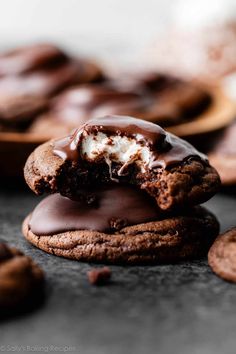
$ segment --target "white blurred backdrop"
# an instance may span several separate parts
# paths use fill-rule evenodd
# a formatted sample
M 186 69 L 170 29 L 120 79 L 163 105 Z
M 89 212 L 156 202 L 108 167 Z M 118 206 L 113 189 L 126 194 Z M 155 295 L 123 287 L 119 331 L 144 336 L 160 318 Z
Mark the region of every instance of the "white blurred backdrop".
M 189 26 L 195 25 L 223 15 L 228 16 L 236 12 L 236 0 L 230 0 L 124 0 L 0 0 L 0 39 L 2 47 L 8 47 L 30 41 L 51 40 L 63 45 L 73 51 L 88 55 L 94 55 L 106 60 L 121 60 L 131 62 L 138 52 L 154 40 L 157 33 L 174 23 Z

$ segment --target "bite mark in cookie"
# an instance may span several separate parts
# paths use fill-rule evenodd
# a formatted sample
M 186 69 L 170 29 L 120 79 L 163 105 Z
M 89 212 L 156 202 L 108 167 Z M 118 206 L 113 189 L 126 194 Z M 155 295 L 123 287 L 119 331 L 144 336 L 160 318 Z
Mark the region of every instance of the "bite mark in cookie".
M 109 165 L 114 162 L 122 165 L 122 170 L 129 165 L 135 163 L 142 172 L 159 167 L 165 168 L 171 165 L 182 162 L 185 159 L 192 156 L 201 160 L 207 160 L 206 156 L 197 151 L 193 146 L 169 133 L 166 133 L 161 127 L 148 122 L 125 116 L 104 116 L 106 117 L 91 120 L 76 131 L 73 136 L 68 139 L 68 145 L 65 140 L 55 142 L 54 153 L 64 159 L 68 158 L 75 160 L 86 160 L 92 163 L 96 163 L 101 160 L 105 160 Z M 118 175 L 122 173 L 118 170 Z

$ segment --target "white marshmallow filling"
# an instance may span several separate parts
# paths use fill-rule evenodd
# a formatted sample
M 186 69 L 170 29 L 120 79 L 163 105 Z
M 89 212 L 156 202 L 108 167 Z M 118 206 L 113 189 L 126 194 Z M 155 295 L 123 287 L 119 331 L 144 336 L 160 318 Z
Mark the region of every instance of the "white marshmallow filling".
M 152 160 L 152 153 L 150 150 L 150 148 L 139 143 L 139 138 L 135 139 L 130 137 L 113 135 L 109 136 L 99 131 L 96 135 L 92 134 L 87 134 L 89 135 L 83 137 L 80 153 L 81 157 L 89 161 L 94 161 L 100 158 L 104 158 L 110 169 L 112 162 L 120 163 L 122 165 L 117 174 L 121 176 L 127 166 L 134 163 L 139 167 L 142 172 L 145 172 L 146 168 Z

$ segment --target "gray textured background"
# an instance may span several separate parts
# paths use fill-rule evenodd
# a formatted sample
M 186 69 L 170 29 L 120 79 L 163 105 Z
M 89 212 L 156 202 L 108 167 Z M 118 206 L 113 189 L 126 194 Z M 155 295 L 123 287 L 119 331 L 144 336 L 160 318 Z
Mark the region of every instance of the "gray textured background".
M 31 314 L 0 323 L 0 349 L 27 352 L 35 352 L 35 346 L 41 346 L 40 351 L 50 349 L 50 345 L 59 347 L 56 352 L 68 346 L 75 347 L 71 352 L 87 354 L 144 354 L 154 353 L 167 354 L 171 353 L 184 354 L 235 354 L 236 348 L 235 338 L 236 316 L 236 285 L 225 282 L 214 275 L 208 267 L 206 259 L 174 265 L 138 267 L 127 267 L 113 266 L 113 283 L 109 286 L 97 288 L 88 284 L 86 273 L 91 265 L 68 260 L 49 255 L 33 247 L 24 240 L 20 232 L 22 220 L 40 199 L 24 188 L 10 187 L 2 183 L 0 191 L 0 238 L 6 240 L 12 245 L 17 246 L 33 257 L 38 264 L 45 270 L 47 278 L 47 298 L 44 306 Z M 220 194 L 206 204 L 219 217 L 223 230 L 235 225 L 236 198 L 231 193 L 227 195 Z

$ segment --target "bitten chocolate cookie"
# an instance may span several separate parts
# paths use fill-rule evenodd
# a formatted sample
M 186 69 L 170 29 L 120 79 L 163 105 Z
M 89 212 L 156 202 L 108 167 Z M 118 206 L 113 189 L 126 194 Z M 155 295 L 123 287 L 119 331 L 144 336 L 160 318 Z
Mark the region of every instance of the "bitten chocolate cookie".
M 116 185 L 90 190 L 81 190 L 77 201 L 73 201 L 58 194 L 53 195 L 44 199 L 25 220 L 23 224 L 23 233 L 27 240 L 42 250 L 55 255 L 84 261 L 133 264 L 175 262 L 185 259 L 199 257 L 205 254 L 218 233 L 219 226 L 215 217 L 204 208 L 198 207 L 184 211 L 179 214 L 169 214 L 161 212 L 153 199 L 146 193 L 130 186 Z
M 0 318 L 4 315 L 17 313 L 32 307 L 38 302 L 43 293 L 43 286 L 44 276 L 42 270 L 33 262 L 31 258 L 26 256 L 21 252 L 15 249 L 9 247 L 3 243 L 0 243 Z
M 229 281 L 236 282 L 236 227 L 224 233 L 217 237 L 217 238 L 211 247 L 208 254 L 208 261 L 211 268 L 216 274 L 224 279 Z
M 26 181 L 32 190 L 37 194 L 45 192 L 53 193 L 58 192 L 74 199 L 78 190 L 85 186 L 92 186 L 110 182 L 127 183 L 138 186 L 154 197 L 159 208 L 163 210 L 168 210 L 198 204 L 205 201 L 215 194 L 219 187 L 220 181 L 218 174 L 209 164 L 206 157 L 197 151 L 193 146 L 171 134 L 167 133 L 160 127 L 152 123 L 129 117 L 121 116 L 108 116 L 91 120 L 76 130 L 72 135 L 60 140 L 52 141 L 40 146 L 31 154 L 26 163 L 24 171 Z
M 211 163 L 217 170 L 221 178 L 223 185 L 236 185 L 236 122 L 235 122 L 228 127 L 227 127 L 223 133 L 218 137 L 208 155 Z

